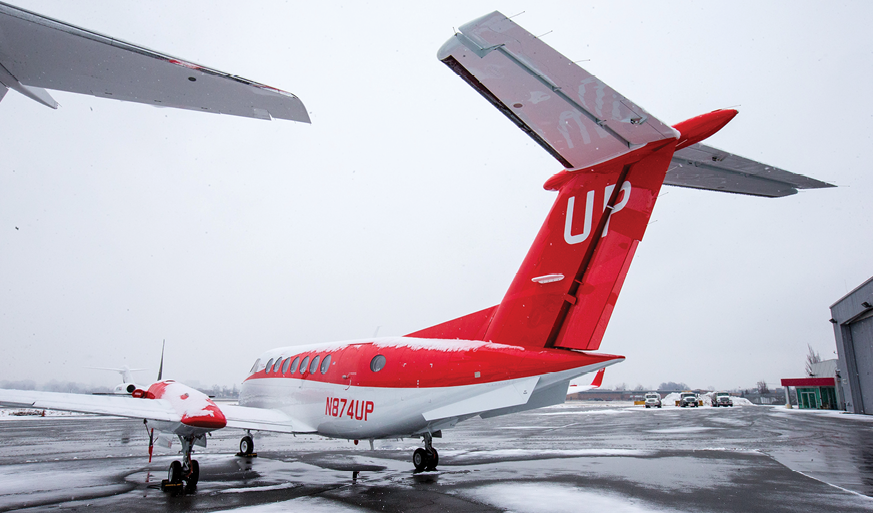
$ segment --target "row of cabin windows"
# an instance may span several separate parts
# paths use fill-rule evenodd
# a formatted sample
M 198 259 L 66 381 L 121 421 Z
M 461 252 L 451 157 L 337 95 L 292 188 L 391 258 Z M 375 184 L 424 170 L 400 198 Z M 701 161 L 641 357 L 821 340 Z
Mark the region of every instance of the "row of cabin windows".
M 301 363 L 299 355 L 293 359 L 281 357 L 275 360 L 271 359 L 266 363 L 265 370 L 266 374 L 286 374 L 295 374 L 298 370 L 301 375 L 305 373 L 308 367 L 310 374 L 314 374 L 316 370 L 320 370 L 321 374 L 326 374 L 329 369 L 332 357 L 331 355 L 325 356 L 319 367 L 320 355 L 316 355 L 311 362 L 309 356 L 304 357 Z M 371 371 L 376 372 L 380 371 L 385 365 L 387 361 L 386 357 L 380 354 L 373 357 L 370 363 L 370 367 Z M 254 374 L 257 370 L 260 360 L 257 359 L 249 374 Z
M 309 356 L 304 357 L 301 363 L 299 356 L 292 358 L 279 358 L 275 360 L 270 359 L 265 366 L 265 372 L 268 374 L 285 374 L 294 374 L 299 371 L 302 376 L 308 369 L 310 374 L 313 374 L 320 369 L 321 374 L 326 374 L 330 367 L 332 356 L 327 354 L 322 361 L 320 355 L 316 355 L 311 361 Z

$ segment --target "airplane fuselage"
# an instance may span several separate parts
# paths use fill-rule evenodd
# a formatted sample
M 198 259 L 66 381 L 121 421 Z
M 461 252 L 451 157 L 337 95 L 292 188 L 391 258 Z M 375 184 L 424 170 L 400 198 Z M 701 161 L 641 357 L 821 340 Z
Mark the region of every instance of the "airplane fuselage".
M 556 349 L 528 348 L 478 341 L 444 340 L 399 337 L 343 343 L 279 348 L 266 352 L 258 359 L 241 387 L 239 405 L 281 410 L 303 423 L 304 428 L 325 436 L 352 439 L 368 439 L 413 436 L 440 431 L 474 415 L 494 416 L 564 402 L 570 379 L 621 361 L 623 357 Z

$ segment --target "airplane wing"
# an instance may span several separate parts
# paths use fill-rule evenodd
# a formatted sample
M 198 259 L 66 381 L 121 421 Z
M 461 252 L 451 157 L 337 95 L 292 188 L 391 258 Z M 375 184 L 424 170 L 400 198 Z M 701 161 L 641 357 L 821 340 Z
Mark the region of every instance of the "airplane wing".
M 581 381 L 585 379 L 584 376 L 571 381 L 566 395 L 570 395 L 579 392 L 600 388 L 603 378 L 605 372 L 605 368 L 601 368 L 596 374 L 592 382 L 588 385 L 587 381 Z
M 51 89 L 166 107 L 170 107 L 264 119 L 278 118 L 310 123 L 309 116 L 301 101 L 293 94 L 128 43 L 0 2 L 0 100 L 10 88 L 48 107 L 57 108 L 58 104 L 45 89 Z
M 227 419 L 227 427 L 233 428 L 284 433 L 294 433 L 298 434 L 315 433 L 316 429 L 306 425 L 277 409 L 256 408 L 234 405 L 220 405 L 220 409 Z
M 167 399 L 144 399 L 127 396 L 95 395 L 0 389 L 0 405 L 29 408 L 54 410 L 173 422 L 180 422 L 182 417 Z M 234 405 L 218 404 L 219 408 L 227 420 L 226 427 L 264 431 L 302 434 L 317 432 L 314 428 L 307 426 L 277 409 L 267 409 L 246 407 Z
M 181 421 L 181 416 L 173 407 L 169 401 L 158 399 L 140 399 L 127 396 L 92 395 L 49 392 L 10 390 L 0 389 L 0 405 L 66 411 L 144 419 L 177 422 Z
M 664 184 L 683 187 L 768 197 L 781 197 L 796 194 L 799 189 L 811 189 L 835 187 L 830 184 L 758 162 L 698 143 L 679 150 L 674 153 Z

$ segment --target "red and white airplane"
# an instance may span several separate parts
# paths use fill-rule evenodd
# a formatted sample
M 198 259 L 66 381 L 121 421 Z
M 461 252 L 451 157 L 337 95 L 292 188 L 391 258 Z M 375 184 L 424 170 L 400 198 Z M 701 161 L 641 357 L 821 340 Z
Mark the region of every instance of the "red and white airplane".
M 699 144 L 735 117 L 736 110 L 717 110 L 671 126 L 665 124 L 496 11 L 464 25 L 439 51 L 437 57 L 561 163 L 564 168 L 543 185 L 558 197 L 499 305 L 402 336 L 275 348 L 258 355 L 242 385 L 238 405 L 218 405 L 201 392 L 171 380 L 160 380 L 125 397 L 97 396 L 0 390 L 0 403 L 132 417 L 181 440 L 183 459 L 170 465 L 168 483 L 193 488 L 199 477 L 199 467 L 192 457 L 193 445 L 205 445 L 207 432 L 229 427 L 248 431 L 239 444 L 242 455 L 253 453 L 252 431 L 316 434 L 341 439 L 423 438 L 423 447 L 412 453 L 413 465 L 419 470 L 436 468 L 440 457 L 432 442 L 444 430 L 474 416 L 491 417 L 564 403 L 571 380 L 622 361 L 625 357 L 597 352 L 630 265 L 663 184 L 773 197 L 831 185 Z M 208 77 L 216 87 L 238 78 L 141 49 L 136 55 L 151 59 L 148 66 L 183 81 Z M 277 117 L 272 107 L 248 106 L 232 113 Z M 51 20 L 41 24 L 72 37 L 82 37 L 78 29 Z M 6 6 L 0 12 L 0 30 L 17 17 Z M 227 101 L 243 105 L 248 91 L 240 87 Z M 185 95 L 175 103 L 196 109 L 197 95 Z M 128 97 L 148 104 L 148 91 L 128 93 Z M 237 83 L 260 92 L 276 90 L 245 81 Z M 120 51 L 131 51 L 134 45 L 113 42 Z M 2 61 L 2 66 L 15 76 L 15 68 Z M 222 105 L 214 105 L 211 111 L 224 112 Z

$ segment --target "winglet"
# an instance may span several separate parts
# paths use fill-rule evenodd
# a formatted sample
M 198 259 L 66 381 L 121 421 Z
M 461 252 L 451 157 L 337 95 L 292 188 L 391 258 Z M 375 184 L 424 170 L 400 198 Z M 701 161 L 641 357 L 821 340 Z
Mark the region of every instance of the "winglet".
M 591 384 L 593 389 L 594 388 L 598 388 L 602 386 L 602 383 L 605 371 L 605 368 L 601 368 L 596 374 L 594 379 Z
M 0 82 L 8 88 L 13 89 L 25 96 L 35 101 L 56 110 L 59 105 L 49 93 L 45 89 L 38 87 L 24 85 L 0 63 Z M 6 89 L 0 96 L 0 100 L 5 95 Z

